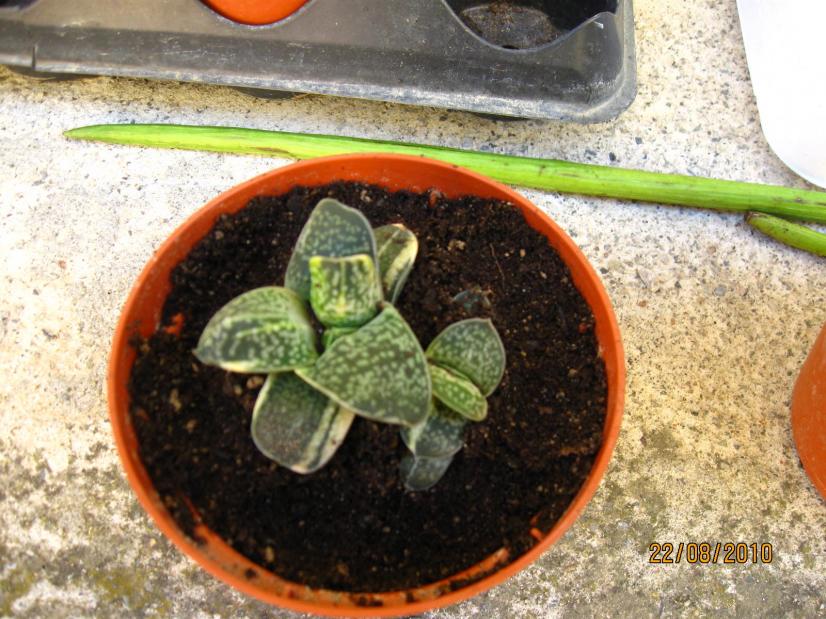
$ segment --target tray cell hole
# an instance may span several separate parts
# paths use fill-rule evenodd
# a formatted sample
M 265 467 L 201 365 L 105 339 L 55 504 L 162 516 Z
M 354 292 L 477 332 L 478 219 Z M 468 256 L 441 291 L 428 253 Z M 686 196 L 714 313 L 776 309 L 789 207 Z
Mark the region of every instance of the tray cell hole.
M 616 11 L 618 0 L 498 0 L 487 2 L 476 0 L 446 0 L 449 6 L 469 29 L 491 44 L 505 49 L 518 50 L 535 48 L 549 43 L 564 35 L 599 13 Z

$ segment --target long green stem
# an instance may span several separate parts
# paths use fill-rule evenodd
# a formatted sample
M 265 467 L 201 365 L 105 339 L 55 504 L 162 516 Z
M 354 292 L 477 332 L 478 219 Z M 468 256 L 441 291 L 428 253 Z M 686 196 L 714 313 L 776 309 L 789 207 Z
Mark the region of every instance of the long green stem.
M 753 227 L 767 235 L 787 245 L 821 256 L 826 256 L 826 235 L 805 226 L 784 220 L 773 216 L 760 213 L 749 213 L 746 217 L 746 221 Z
M 788 218 L 826 223 L 826 193 L 775 186 L 642 171 L 548 159 L 531 158 L 385 141 L 225 127 L 138 124 L 89 126 L 67 131 L 66 137 L 123 144 L 261 155 L 298 159 L 349 153 L 380 152 L 427 156 L 468 168 L 508 184 L 551 191 L 741 212 L 756 211 Z

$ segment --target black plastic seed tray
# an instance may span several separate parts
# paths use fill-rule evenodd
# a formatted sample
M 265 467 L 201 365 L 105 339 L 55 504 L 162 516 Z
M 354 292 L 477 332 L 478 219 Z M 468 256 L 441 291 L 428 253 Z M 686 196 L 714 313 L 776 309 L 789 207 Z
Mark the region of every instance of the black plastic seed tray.
M 515 117 L 588 122 L 611 120 L 631 104 L 636 90 L 632 0 L 522 0 L 487 2 L 476 0 L 312 0 L 290 17 L 268 26 L 245 26 L 222 17 L 197 0 L 10 0 L 0 0 L 0 64 L 48 73 L 114 75 L 211 83 L 275 91 L 317 93 L 424 105 Z

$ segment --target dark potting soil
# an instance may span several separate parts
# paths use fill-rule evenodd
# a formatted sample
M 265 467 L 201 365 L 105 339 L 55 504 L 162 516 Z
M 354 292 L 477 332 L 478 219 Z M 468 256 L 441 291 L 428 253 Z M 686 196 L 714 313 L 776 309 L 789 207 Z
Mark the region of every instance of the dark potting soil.
M 187 499 L 206 525 L 249 559 L 290 580 L 311 586 L 358 592 L 395 590 L 426 584 L 459 572 L 505 546 L 514 560 L 537 542 L 529 533 L 532 524 L 547 532 L 566 509 L 588 473 L 600 444 L 606 406 L 605 366 L 598 355 L 591 311 L 570 281 L 569 272 L 545 238 L 529 227 L 515 206 L 476 197 L 447 200 L 437 194 L 391 193 L 375 186 L 344 183 L 315 188 L 297 188 L 282 196 L 257 198 L 236 215 L 223 217 L 172 274 L 173 288 L 164 307 L 164 325 L 173 324 L 176 313 L 185 316 L 179 336 L 163 330 L 141 342 L 129 387 L 141 456 L 159 494 L 177 522 L 192 536 L 194 523 Z M 191 353 L 208 319 L 230 299 L 252 288 L 280 283 L 294 243 L 314 204 L 327 195 L 363 210 L 374 226 L 401 221 L 416 233 L 420 244 L 419 256 L 397 306 L 425 346 L 448 323 L 474 316 L 490 316 L 501 335 L 507 352 L 507 369 L 501 385 L 489 399 L 489 415 L 483 422 L 468 424 L 465 448 L 457 455 L 444 478 L 430 491 L 406 493 L 399 478 L 399 462 L 405 451 L 396 428 L 357 418 L 341 448 L 323 469 L 306 477 L 280 467 L 257 451 L 249 435 L 251 413 L 261 379 L 201 365 Z M 457 293 L 475 291 L 456 301 Z

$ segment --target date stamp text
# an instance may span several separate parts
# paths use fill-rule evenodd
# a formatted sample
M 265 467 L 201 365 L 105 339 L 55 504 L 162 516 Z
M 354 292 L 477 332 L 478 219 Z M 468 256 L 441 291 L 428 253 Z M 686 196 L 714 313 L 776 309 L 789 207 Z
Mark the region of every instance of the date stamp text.
M 650 554 L 648 562 L 654 564 L 677 564 L 683 562 L 691 564 L 730 564 L 734 565 L 755 564 L 770 564 L 773 560 L 773 547 L 771 543 L 715 542 L 690 543 L 681 542 L 676 544 L 670 543 L 651 543 L 648 549 Z

